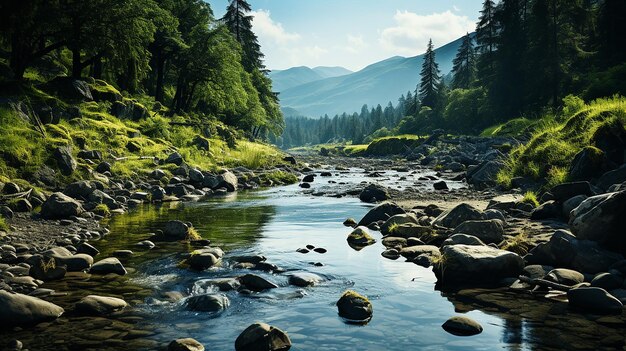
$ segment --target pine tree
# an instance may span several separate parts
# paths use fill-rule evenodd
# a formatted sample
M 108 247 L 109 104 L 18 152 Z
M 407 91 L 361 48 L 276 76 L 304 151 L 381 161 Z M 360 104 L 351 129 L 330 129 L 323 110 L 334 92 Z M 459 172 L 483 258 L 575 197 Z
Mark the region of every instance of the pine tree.
M 435 54 L 433 48 L 432 40 L 430 38 L 424 58 L 422 69 L 420 73 L 421 79 L 420 83 L 419 96 L 421 100 L 421 106 L 428 106 L 432 108 L 437 104 L 440 80 L 441 80 L 439 68 L 435 60 Z
M 485 0 L 480 15 L 476 30 L 476 41 L 477 43 L 476 50 L 479 55 L 477 61 L 477 76 L 483 85 L 488 85 L 494 72 L 495 52 L 497 50 L 498 30 L 497 22 L 495 17 L 496 11 L 496 6 L 493 0 Z
M 230 0 L 227 10 L 222 20 L 230 31 L 241 45 L 243 49 L 243 65 L 249 73 L 256 68 L 262 70 L 265 68 L 263 64 L 263 57 L 257 37 L 252 30 L 252 24 L 253 16 L 249 15 L 251 11 L 251 7 L 246 0 Z
M 472 41 L 472 39 L 468 33 L 463 39 L 462 43 L 453 62 L 453 67 L 452 71 L 453 73 L 452 88 L 455 89 L 459 88 L 468 89 L 475 79 L 475 53 Z

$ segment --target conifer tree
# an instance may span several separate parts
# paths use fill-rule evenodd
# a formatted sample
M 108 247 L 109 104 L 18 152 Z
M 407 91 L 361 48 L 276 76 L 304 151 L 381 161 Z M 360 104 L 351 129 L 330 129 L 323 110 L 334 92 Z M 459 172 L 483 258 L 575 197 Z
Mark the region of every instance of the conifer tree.
M 252 24 L 253 16 L 249 15 L 251 8 L 250 4 L 245 0 L 230 0 L 227 10 L 222 20 L 230 31 L 241 45 L 243 50 L 243 62 L 244 66 L 249 73 L 256 69 L 264 70 L 263 59 L 264 56 L 261 51 L 257 36 L 252 29 Z
M 437 103 L 441 77 L 438 65 L 435 60 L 435 54 L 433 48 L 432 40 L 430 38 L 424 58 L 420 75 L 421 76 L 419 94 L 421 102 L 421 106 L 425 106 L 434 107 Z
M 477 76 L 483 85 L 487 85 L 489 83 L 494 71 L 495 53 L 497 49 L 498 31 L 498 25 L 495 17 L 496 11 L 496 6 L 493 0 L 485 0 L 480 15 L 476 30 L 476 50 L 479 55 L 477 61 Z
M 453 65 L 452 74 L 453 72 L 452 88 L 455 89 L 459 88 L 468 89 L 475 79 L 475 51 L 473 46 L 472 39 L 468 33 L 463 39 L 456 56 L 453 61 Z

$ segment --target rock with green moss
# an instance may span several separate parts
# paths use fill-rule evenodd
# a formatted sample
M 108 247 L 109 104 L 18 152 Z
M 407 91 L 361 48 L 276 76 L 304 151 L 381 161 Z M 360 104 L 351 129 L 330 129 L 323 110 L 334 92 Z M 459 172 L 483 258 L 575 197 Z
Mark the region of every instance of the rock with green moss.
M 356 228 L 351 232 L 347 238 L 348 243 L 352 245 L 359 246 L 365 246 L 370 245 L 376 242 L 376 241 L 370 234 L 367 228 L 362 226 Z
M 288 335 L 286 333 L 279 329 L 264 323 L 254 323 L 245 329 L 237 338 L 235 342 L 235 351 L 288 351 L 291 347 L 291 342 Z
M 352 290 L 344 292 L 336 304 L 338 308 L 339 317 L 340 316 L 350 322 L 361 323 L 365 323 L 372 319 L 373 312 L 373 308 L 371 303 L 368 298 Z
M 606 169 L 607 159 L 603 151 L 593 146 L 587 146 L 575 155 L 571 163 L 568 171 L 569 179 L 576 181 L 581 180 L 589 180 L 602 174 Z

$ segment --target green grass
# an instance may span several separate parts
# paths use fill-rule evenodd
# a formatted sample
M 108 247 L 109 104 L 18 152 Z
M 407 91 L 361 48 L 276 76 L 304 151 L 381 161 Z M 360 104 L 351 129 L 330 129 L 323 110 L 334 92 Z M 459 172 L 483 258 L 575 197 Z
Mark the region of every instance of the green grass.
M 480 135 L 485 137 L 494 136 L 506 136 L 511 135 L 515 136 L 520 134 L 531 129 L 538 122 L 525 118 L 518 118 L 505 122 L 505 123 L 492 126 L 484 130 Z
M 513 149 L 506 163 L 506 167 L 499 173 L 497 179 L 500 184 L 508 187 L 514 177 L 529 177 L 543 182 L 545 186 L 550 187 L 568 180 L 568 170 L 575 155 L 584 148 L 593 145 L 593 136 L 600 127 L 616 124 L 626 125 L 626 98 L 616 96 L 609 98 L 599 99 L 587 104 L 581 105 L 579 101 L 575 99 L 566 104 L 561 117 L 557 119 L 552 116 L 547 116 L 534 126 L 530 141 Z
M 525 231 L 504 241 L 501 247 L 501 249 L 513 252 L 518 254 L 522 256 L 527 254 L 531 247 L 532 243 L 529 237 Z
M 539 206 L 539 202 L 538 202 L 536 193 L 532 191 L 527 191 L 524 195 L 523 200 L 522 198 L 521 202 L 529 204 L 533 206 L 533 207 L 537 207 Z
M 5 217 L 0 216 L 0 231 L 5 231 L 5 232 L 9 230 L 9 227 L 4 218 Z
M 105 204 L 98 204 L 94 209 L 92 212 L 98 215 L 105 217 L 109 217 L 111 214 L 111 213 L 107 205 Z

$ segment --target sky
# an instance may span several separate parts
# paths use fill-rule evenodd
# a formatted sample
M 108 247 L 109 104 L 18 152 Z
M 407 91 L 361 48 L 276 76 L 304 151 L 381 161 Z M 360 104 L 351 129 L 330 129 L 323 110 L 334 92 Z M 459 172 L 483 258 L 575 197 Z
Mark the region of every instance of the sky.
M 473 31 L 482 5 L 482 0 L 248 0 L 253 10 L 253 29 L 259 38 L 267 68 L 274 70 L 300 66 L 340 66 L 356 71 L 370 64 L 395 56 L 413 56 L 423 54 L 431 37 L 436 48 Z M 217 18 L 223 16 L 229 0 L 208 0 Z

